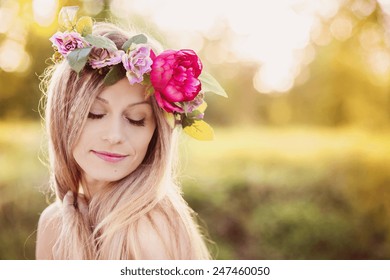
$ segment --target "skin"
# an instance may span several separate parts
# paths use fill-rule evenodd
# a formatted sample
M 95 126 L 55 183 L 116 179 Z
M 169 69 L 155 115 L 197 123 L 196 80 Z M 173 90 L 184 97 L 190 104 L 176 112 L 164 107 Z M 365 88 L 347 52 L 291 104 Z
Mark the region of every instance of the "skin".
M 154 115 L 152 108 L 149 102 L 145 100 L 144 88 L 141 84 L 130 85 L 127 79 L 125 78 L 115 84 L 104 89 L 101 94 L 97 97 L 91 107 L 88 117 L 81 134 L 73 150 L 73 156 L 80 167 L 82 171 L 82 184 L 87 200 L 105 185 L 110 182 L 118 181 L 132 172 L 140 165 L 144 158 L 154 131 L 156 127 Z M 106 155 L 115 154 L 114 158 Z
M 150 216 L 156 224 L 153 224 L 145 217 L 140 218 L 138 227 L 140 246 L 140 259 L 147 260 L 166 260 L 172 258 L 166 253 L 165 246 L 172 241 L 167 225 L 164 221 L 164 217 L 159 213 L 151 210 Z M 72 192 L 68 192 L 64 197 L 62 210 L 58 204 L 54 203 L 48 206 L 42 213 L 39 220 L 37 233 L 36 254 L 36 260 L 52 260 L 53 258 L 52 250 L 60 233 L 57 222 L 59 212 L 67 213 L 76 211 L 73 204 L 74 200 Z M 88 205 L 83 195 L 79 194 L 77 201 L 80 211 L 85 218 L 87 217 L 88 209 Z M 187 240 L 180 230 L 179 237 L 179 242 L 183 244 Z M 157 234 L 158 231 L 160 235 Z
M 84 194 L 79 194 L 77 200 L 81 213 L 85 218 L 88 214 L 88 200 L 109 182 L 120 180 L 135 170 L 144 158 L 156 125 L 152 108 L 149 103 L 145 102 L 144 87 L 138 84 L 131 86 L 125 77 L 115 84 L 104 89 L 91 106 L 89 115 L 79 139 L 73 148 L 73 155 L 82 170 L 82 183 Z M 72 192 L 68 192 L 64 197 L 62 210 L 57 202 L 48 206 L 41 214 L 38 225 L 36 253 L 36 259 L 52 259 L 52 249 L 59 234 L 59 230 L 56 221 L 59 211 L 67 212 L 76 211 L 73 204 L 74 200 Z M 166 259 L 170 258 L 165 254 L 164 242 L 169 242 L 170 238 L 166 224 L 162 220 L 158 213 L 150 213 L 158 223 L 153 226 L 147 218 L 141 218 L 139 226 L 142 259 Z M 98 156 L 95 152 L 114 153 L 124 157 L 120 161 L 114 162 Z M 156 229 L 162 234 L 163 238 L 156 234 Z

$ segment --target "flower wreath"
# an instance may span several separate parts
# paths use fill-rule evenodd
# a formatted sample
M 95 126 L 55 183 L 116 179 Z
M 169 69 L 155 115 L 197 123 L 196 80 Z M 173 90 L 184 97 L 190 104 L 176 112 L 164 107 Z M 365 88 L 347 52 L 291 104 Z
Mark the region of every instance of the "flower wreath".
M 214 136 L 213 129 L 202 119 L 207 105 L 204 99 L 205 92 L 211 92 L 226 97 L 226 93 L 217 81 L 209 74 L 203 71 L 202 63 L 196 53 L 192 50 L 187 49 L 177 50 L 165 50 L 157 56 L 147 43 L 147 37 L 141 33 L 132 37 L 124 43 L 119 51 L 115 43 L 106 37 L 92 35 L 93 21 L 91 17 L 84 16 L 77 20 L 77 6 L 62 8 L 59 15 L 60 30 L 50 38 L 55 52 L 52 59 L 56 64 L 66 58 L 71 68 L 80 75 L 81 70 L 88 64 L 92 69 L 96 69 L 100 74 L 104 75 L 104 85 L 111 85 L 126 76 L 130 84 L 140 83 L 146 86 L 146 97 L 154 94 L 158 104 L 164 111 L 164 116 L 172 128 L 177 124 L 181 125 L 186 133 L 198 140 L 212 140 Z

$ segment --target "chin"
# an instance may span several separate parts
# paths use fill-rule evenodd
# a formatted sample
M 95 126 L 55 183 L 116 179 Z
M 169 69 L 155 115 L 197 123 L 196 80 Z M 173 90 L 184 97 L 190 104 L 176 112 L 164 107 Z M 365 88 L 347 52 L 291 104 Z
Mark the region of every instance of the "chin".
M 112 183 L 110 182 L 115 182 L 120 180 L 124 178 L 130 174 L 131 172 L 129 173 L 125 173 L 107 174 L 101 174 L 103 173 L 95 174 L 90 174 L 89 178 L 93 178 L 94 181 Z

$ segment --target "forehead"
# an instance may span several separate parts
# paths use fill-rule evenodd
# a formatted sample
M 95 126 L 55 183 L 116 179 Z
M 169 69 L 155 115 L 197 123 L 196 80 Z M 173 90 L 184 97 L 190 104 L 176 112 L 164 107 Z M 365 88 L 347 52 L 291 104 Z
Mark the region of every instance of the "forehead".
M 104 88 L 97 98 L 99 100 L 103 99 L 107 101 L 109 105 L 127 105 L 135 103 L 139 103 L 145 101 L 145 88 L 143 85 L 139 84 L 130 85 L 126 77 L 113 85 Z

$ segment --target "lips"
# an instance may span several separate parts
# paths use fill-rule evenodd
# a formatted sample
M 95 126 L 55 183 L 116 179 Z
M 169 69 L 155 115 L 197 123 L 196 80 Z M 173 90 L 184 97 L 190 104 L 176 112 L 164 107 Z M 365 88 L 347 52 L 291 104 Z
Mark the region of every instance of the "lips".
M 94 154 L 101 159 L 102 159 L 107 162 L 114 163 L 115 163 L 119 162 L 125 159 L 128 155 L 119 154 L 115 153 L 106 152 L 102 151 L 96 151 L 92 150 L 93 155 Z

